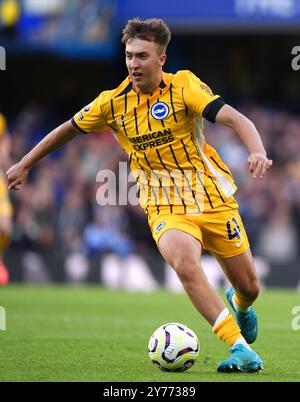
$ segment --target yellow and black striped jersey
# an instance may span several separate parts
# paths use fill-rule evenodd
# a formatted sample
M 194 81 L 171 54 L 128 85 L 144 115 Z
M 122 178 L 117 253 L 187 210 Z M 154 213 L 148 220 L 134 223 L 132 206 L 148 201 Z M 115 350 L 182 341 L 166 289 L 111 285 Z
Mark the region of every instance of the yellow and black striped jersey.
M 229 198 L 231 207 L 238 207 L 232 196 L 236 189 L 232 176 L 228 168 L 222 161 L 217 153 L 205 140 L 203 132 L 203 117 L 214 122 L 217 113 L 224 104 L 218 95 L 214 95 L 208 86 L 187 69 L 173 74 L 164 72 L 160 86 L 152 93 L 146 94 L 134 92 L 130 77 L 126 78 L 116 89 L 104 91 L 91 103 L 73 117 L 72 122 L 76 128 L 85 133 L 102 131 L 108 128 L 113 130 L 118 141 L 129 156 L 130 166 L 138 185 L 140 203 L 147 213 L 158 212 L 163 208 L 169 208 L 171 212 L 182 213 L 200 213 L 229 205 Z

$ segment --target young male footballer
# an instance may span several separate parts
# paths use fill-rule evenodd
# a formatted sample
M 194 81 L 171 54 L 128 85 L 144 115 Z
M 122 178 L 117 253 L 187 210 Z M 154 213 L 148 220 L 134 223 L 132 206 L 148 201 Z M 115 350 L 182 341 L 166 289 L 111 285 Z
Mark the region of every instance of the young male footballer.
M 10 189 L 18 189 L 25 179 L 30 169 L 43 157 L 82 133 L 87 134 L 110 128 L 115 134 L 120 144 L 129 155 L 130 166 L 138 184 L 140 203 L 148 217 L 149 225 L 158 248 L 166 262 L 173 267 L 195 307 L 210 324 L 214 333 L 230 347 L 230 357 L 218 364 L 217 372 L 257 372 L 263 368 L 263 361 L 249 346 L 257 338 L 257 319 L 252 306 L 259 293 L 259 284 L 245 230 L 238 211 L 238 205 L 233 196 L 236 190 L 232 175 L 215 150 L 206 142 L 203 132 L 203 118 L 234 129 L 249 150 L 248 165 L 252 178 L 262 178 L 273 163 L 268 158 L 259 135 L 254 125 L 249 119 L 227 104 L 204 83 L 190 71 L 184 70 L 173 74 L 162 71 L 167 59 L 166 50 L 172 33 L 161 19 L 129 20 L 123 31 L 122 42 L 125 46 L 125 57 L 129 75 L 117 88 L 101 92 L 99 96 L 70 120 L 53 130 L 33 149 L 7 171 L 7 178 Z M 216 257 L 232 285 L 225 293 L 236 317 L 237 324 L 222 300 L 208 282 L 201 265 L 201 253 L 205 248 Z

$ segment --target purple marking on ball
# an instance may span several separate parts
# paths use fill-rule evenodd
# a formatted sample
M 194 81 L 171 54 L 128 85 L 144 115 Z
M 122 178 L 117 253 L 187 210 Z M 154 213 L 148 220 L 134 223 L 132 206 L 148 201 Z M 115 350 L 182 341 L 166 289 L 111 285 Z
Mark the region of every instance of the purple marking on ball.
M 177 357 L 181 356 L 186 353 L 193 351 L 193 349 L 189 347 L 184 349 L 183 349 L 179 352 L 178 353 Z
M 165 348 L 167 348 L 170 344 L 170 333 L 167 331 L 165 331 L 166 335 Z

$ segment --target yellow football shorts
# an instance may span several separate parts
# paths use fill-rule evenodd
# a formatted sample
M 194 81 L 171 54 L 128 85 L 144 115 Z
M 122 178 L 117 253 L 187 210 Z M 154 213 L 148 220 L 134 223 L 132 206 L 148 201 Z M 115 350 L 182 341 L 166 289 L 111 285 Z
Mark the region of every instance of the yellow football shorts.
M 149 224 L 153 237 L 157 244 L 161 235 L 170 229 L 177 229 L 187 233 L 193 236 L 201 242 L 204 249 L 219 257 L 228 258 L 241 254 L 249 248 L 249 243 L 246 232 L 237 208 L 233 209 L 229 209 L 192 215 L 178 214 L 172 214 L 166 211 L 161 211 L 160 214 L 153 214 L 149 216 Z

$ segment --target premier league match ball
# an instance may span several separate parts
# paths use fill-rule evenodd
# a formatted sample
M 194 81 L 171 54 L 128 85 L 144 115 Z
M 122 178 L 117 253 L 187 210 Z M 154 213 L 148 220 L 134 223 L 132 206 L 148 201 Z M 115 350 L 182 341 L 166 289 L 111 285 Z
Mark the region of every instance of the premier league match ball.
M 182 372 L 187 370 L 193 366 L 199 354 L 200 348 L 200 343 L 195 333 L 184 324 L 176 323 L 168 323 L 159 327 L 150 337 L 148 348 L 149 356 L 154 365 L 158 368 L 164 371 L 171 371 Z

